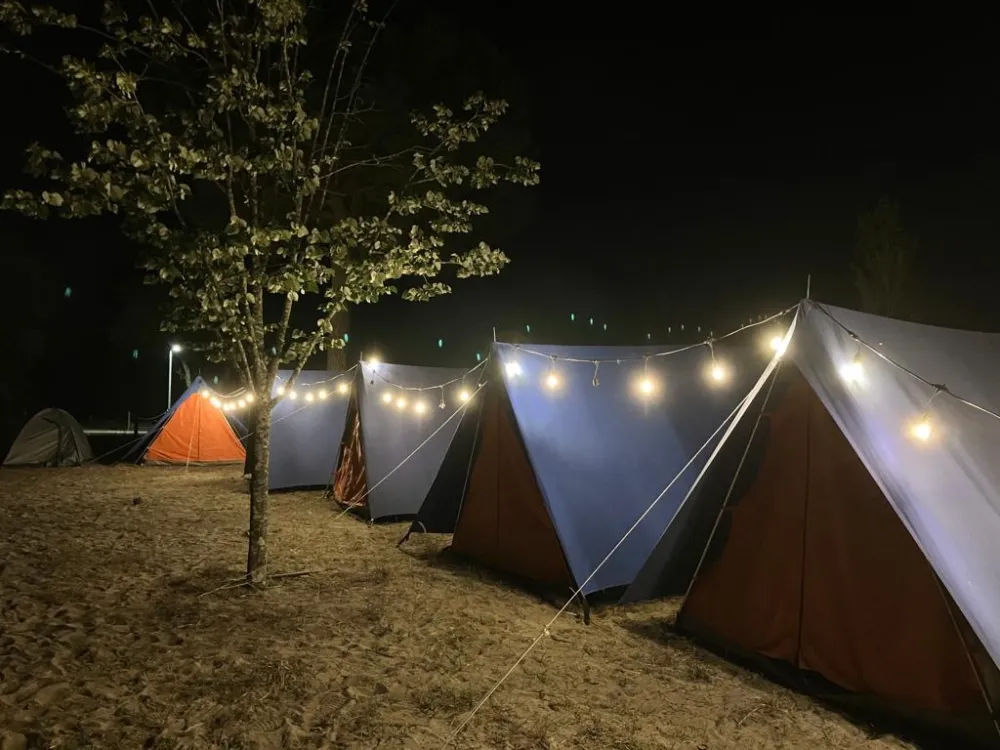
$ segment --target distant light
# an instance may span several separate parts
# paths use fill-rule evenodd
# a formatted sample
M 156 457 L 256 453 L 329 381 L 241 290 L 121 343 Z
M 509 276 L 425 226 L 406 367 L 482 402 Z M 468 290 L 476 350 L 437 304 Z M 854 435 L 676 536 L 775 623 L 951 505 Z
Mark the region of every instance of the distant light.
M 840 369 L 841 376 L 847 383 L 856 383 L 860 381 L 863 375 L 863 367 L 860 356 L 856 356 L 852 361 L 843 365 Z
M 526 332 L 530 334 L 531 332 L 531 328 L 530 324 L 526 324 Z
M 551 371 L 546 378 L 545 382 L 547 387 L 551 389 L 555 389 L 559 387 L 560 383 L 560 379 L 557 373 Z
M 603 330 L 605 330 L 606 331 L 608 327 L 606 322 L 605 324 L 604 322 L 603 326 Z
M 199 391 L 201 397 L 206 398 L 210 398 L 211 394 L 209 390 L 210 389 L 204 388 Z
M 175 343 L 173 344 L 172 344 L 170 348 L 172 352 L 176 354 L 181 352 L 183 347 L 179 344 Z
M 139 350 L 137 349 L 133 349 L 131 353 L 131 356 L 133 360 L 137 360 L 139 356 Z
M 471 394 L 467 390 L 463 389 L 459 392 L 458 397 L 461 402 L 467 402 L 471 398 Z
M 243 408 L 245 408 L 247 403 L 245 399 L 239 399 L 237 403 L 238 407 L 242 409 Z
M 646 334 L 647 340 L 651 340 L 651 334 L 649 333 Z
M 396 400 L 396 404 L 397 408 L 401 410 L 406 408 L 407 403 L 407 399 L 401 396 Z
M 439 338 L 437 341 L 437 347 L 439 348 L 443 348 L 443 339 Z
M 288 397 L 293 401 L 297 399 L 297 392 L 294 390 L 292 390 L 288 392 Z
M 522 371 L 518 361 L 512 361 L 505 363 L 505 371 L 508 377 L 516 377 L 521 375 Z
M 312 392 L 307 392 L 305 396 L 305 401 L 311 403 L 313 402 L 315 398 Z
M 419 401 L 414 405 L 414 409 L 418 414 L 422 414 L 426 412 L 427 406 L 425 402 Z
M 211 405 L 216 408 L 221 408 L 222 406 L 222 402 L 216 397 L 212 397 L 210 401 Z
M 326 389 L 322 388 L 318 391 L 317 395 L 320 401 L 321 400 L 326 400 L 328 396 L 328 393 Z
M 591 316 L 591 318 L 589 318 L 589 325 L 593 326 L 594 324 L 594 320 Z
M 929 417 L 925 416 L 913 424 L 910 430 L 911 436 L 922 442 L 926 442 L 932 437 L 933 431 Z
M 571 313 L 570 315 L 570 319 L 571 321 L 575 321 L 576 318 L 575 313 Z
M 282 396 L 286 393 L 284 386 L 279 386 L 276 391 L 276 392 L 278 396 Z
M 216 375 L 217 376 L 213 376 L 213 383 L 214 385 L 218 385 L 219 381 L 219 377 Z
M 342 380 L 337 386 L 337 391 L 342 394 L 348 393 L 349 388 L 348 383 Z
M 477 362 L 481 362 L 482 360 L 482 356 L 480 352 L 476 352 L 476 360 Z
M 345 343 L 349 343 L 349 334 L 347 333 L 346 332 L 343 336 L 343 340 Z
M 70 298 L 72 294 L 72 288 L 68 286 L 64 288 L 64 297 L 66 298 Z
M 387 404 L 392 402 L 393 398 L 392 394 L 391 393 L 387 391 L 387 392 L 383 393 L 382 398 L 383 402 Z
M 721 363 L 715 361 L 710 370 L 710 376 L 713 381 L 717 383 L 725 382 L 728 377 L 728 372 L 725 366 Z

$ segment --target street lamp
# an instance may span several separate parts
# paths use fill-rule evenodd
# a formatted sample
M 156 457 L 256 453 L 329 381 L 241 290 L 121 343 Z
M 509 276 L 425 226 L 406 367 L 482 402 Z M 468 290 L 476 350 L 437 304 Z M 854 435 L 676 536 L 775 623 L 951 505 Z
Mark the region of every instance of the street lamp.
M 175 343 L 170 346 L 168 354 L 168 398 L 167 409 L 169 410 L 172 404 L 172 362 L 174 354 L 179 354 L 182 350 L 182 345 Z

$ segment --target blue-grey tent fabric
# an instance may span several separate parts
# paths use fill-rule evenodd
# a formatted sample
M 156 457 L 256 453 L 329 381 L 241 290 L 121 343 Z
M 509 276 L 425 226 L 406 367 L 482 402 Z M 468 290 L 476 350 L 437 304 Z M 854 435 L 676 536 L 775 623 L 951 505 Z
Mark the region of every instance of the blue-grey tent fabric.
M 297 399 L 283 398 L 272 409 L 268 482 L 269 490 L 301 488 L 327 487 L 336 468 L 351 393 L 342 393 L 337 389 L 342 382 L 354 386 L 351 373 L 323 371 L 302 371 L 294 384 Z M 292 371 L 279 371 L 276 387 L 288 381 Z M 326 399 L 319 398 L 320 390 L 326 391 Z M 313 401 L 305 399 L 310 393 Z
M 156 423 L 136 445 L 124 455 L 123 461 L 136 462 L 141 461 L 145 455 L 147 450 L 163 427 L 170 419 L 176 410 L 187 398 L 198 395 L 202 389 L 208 386 L 201 376 L 197 376 L 191 384 L 161 417 Z
M 440 468 L 410 528 L 410 532 L 450 533 L 454 531 L 468 479 L 478 437 L 484 399 L 481 393 L 467 404 L 450 446 L 445 455 Z
M 464 409 L 459 394 L 463 389 L 473 391 L 478 376 L 463 369 L 411 366 L 381 363 L 374 366 L 364 361 L 357 371 L 358 405 L 360 416 L 368 494 L 366 498 L 368 513 L 372 520 L 393 517 L 412 517 L 419 510 L 439 470 L 457 429 Z M 415 410 L 418 403 L 424 404 L 424 412 Z M 390 404 L 382 400 L 387 393 L 392 399 Z M 400 398 L 405 405 L 400 409 Z
M 712 360 L 708 346 L 673 352 L 669 356 L 646 358 L 653 348 L 531 346 L 530 351 L 508 344 L 496 344 L 493 355 L 503 367 L 503 384 L 524 446 L 573 577 L 585 594 L 629 585 L 639 571 L 676 512 L 715 443 L 722 436 L 720 428 L 749 391 L 767 358 L 730 339 L 716 345 L 716 356 L 730 367 L 733 377 L 722 385 L 712 383 L 707 375 Z M 653 396 L 641 396 L 636 387 L 645 374 L 658 385 Z M 592 573 L 651 505 L 652 509 L 592 578 Z M 562 384 L 550 390 L 544 382 L 554 367 Z M 597 367 L 598 387 L 593 386 L 595 359 L 613 360 Z M 521 375 L 508 374 L 506 364 L 517 361 Z M 552 356 L 584 362 L 551 361 Z M 680 474 L 668 492 L 660 494 Z
M 1000 501 L 1000 420 L 929 386 L 860 345 L 853 335 L 886 357 L 929 382 L 945 386 L 952 393 L 996 413 L 1000 410 L 1000 334 L 977 333 L 909 323 L 805 301 L 800 307 L 785 358 L 795 364 L 826 407 L 934 569 L 943 584 L 994 662 L 1000 666 Z M 913 438 L 908 429 L 926 413 L 932 425 L 932 437 L 924 443 Z M 841 375 L 842 368 L 860 354 L 863 374 L 858 382 L 848 383 Z M 752 408 L 742 418 L 751 418 Z

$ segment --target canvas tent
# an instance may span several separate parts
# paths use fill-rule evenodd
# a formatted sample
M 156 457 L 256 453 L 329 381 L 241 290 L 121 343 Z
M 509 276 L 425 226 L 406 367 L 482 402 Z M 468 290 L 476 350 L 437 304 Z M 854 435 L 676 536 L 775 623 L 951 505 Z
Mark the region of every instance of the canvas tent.
M 417 512 L 440 469 L 466 406 L 460 398 L 461 392 L 474 390 L 477 373 L 460 369 L 384 364 L 372 365 L 363 361 L 356 370 L 344 438 L 338 462 L 333 493 L 339 503 L 373 519 L 410 518 Z
M 471 463 L 449 487 L 434 487 L 410 531 L 453 532 L 452 550 L 545 586 L 582 588 L 584 594 L 621 588 L 630 584 L 684 498 L 726 420 L 757 378 L 766 358 L 736 340 L 717 347 L 719 360 L 728 363 L 730 376 L 725 383 L 713 383 L 708 376 L 712 353 L 704 346 L 647 359 L 663 348 L 531 346 L 530 350 L 503 343 L 494 344 L 481 412 L 467 415 L 462 429 L 476 431 Z M 595 575 L 591 574 L 650 506 L 651 510 Z M 657 385 L 652 395 L 637 392 L 644 375 Z M 554 369 L 560 383 L 552 390 L 544 382 Z M 466 443 L 460 435 L 455 446 Z
M 149 463 L 174 464 L 205 464 L 242 463 L 245 458 L 245 449 L 225 413 L 211 403 L 210 399 L 200 394 L 208 390 L 204 381 L 199 376 L 135 448 L 126 456 L 126 460 Z
M 837 697 L 951 727 L 995 746 L 1000 745 L 995 719 L 1000 700 L 1000 544 L 1000 420 L 920 381 L 912 373 L 992 412 L 1000 412 L 1000 336 L 934 328 L 806 302 L 802 303 L 773 387 L 761 388 L 743 420 L 760 423 L 742 437 L 754 439 L 726 457 L 723 449 L 703 476 L 707 482 L 726 474 L 722 487 L 732 483 L 736 455 L 747 454 L 717 524 L 677 622 L 679 628 L 736 655 L 753 659 Z M 909 432 L 926 414 L 931 434 Z M 893 365 L 858 343 L 859 339 L 900 366 Z
M 77 466 L 93 458 L 91 447 L 82 427 L 69 413 L 61 409 L 49 408 L 37 413 L 25 424 L 12 445 L 3 463 L 4 466 Z
M 295 399 L 286 394 L 273 408 L 271 418 L 270 449 L 268 481 L 269 490 L 278 490 L 328 486 L 337 463 L 350 398 L 353 372 L 336 373 L 325 371 L 301 371 L 294 385 Z M 279 371 L 277 382 L 278 387 L 287 382 L 292 371 Z

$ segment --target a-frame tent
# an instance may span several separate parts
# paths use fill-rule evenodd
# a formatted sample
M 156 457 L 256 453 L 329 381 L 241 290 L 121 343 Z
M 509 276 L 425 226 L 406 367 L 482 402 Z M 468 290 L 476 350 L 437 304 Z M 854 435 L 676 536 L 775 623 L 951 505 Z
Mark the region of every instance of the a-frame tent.
M 734 429 L 738 450 L 721 450 L 703 479 L 730 493 L 718 521 L 677 622 L 679 628 L 740 657 L 751 659 L 826 696 L 950 728 L 992 747 L 1000 746 L 996 721 L 1000 698 L 1000 425 L 998 418 L 948 395 L 955 394 L 994 413 L 1000 411 L 1000 336 L 922 326 L 807 302 L 802 303 L 774 384 L 766 383 L 742 419 L 757 429 Z M 646 570 L 643 588 L 658 571 Z M 691 501 L 709 502 L 703 493 Z
M 23 466 L 44 466 L 55 467 L 78 466 L 92 459 L 93 455 L 91 447 L 83 429 L 71 414 L 61 409 L 47 408 L 34 415 L 24 426 L 11 446 L 3 463 L 4 467 Z
M 325 371 L 301 371 L 291 389 L 286 391 L 272 410 L 268 475 L 269 490 L 303 489 L 328 486 L 338 460 L 353 383 L 352 372 L 338 373 Z M 293 372 L 279 371 L 275 388 L 285 388 Z
M 668 352 L 663 348 L 530 346 L 495 343 L 480 411 L 467 413 L 462 432 L 475 432 L 471 464 L 453 461 L 454 470 L 444 486 L 434 486 L 410 531 L 454 532 L 451 550 L 530 581 L 558 588 L 582 588 L 583 594 L 620 589 L 630 584 L 671 520 L 722 432 L 723 425 L 758 377 L 765 361 L 756 348 L 734 338 L 714 348 L 728 375 L 723 383 L 711 380 L 712 351 L 707 345 Z M 654 386 L 652 393 L 642 393 L 641 384 L 646 377 Z M 463 448 L 471 441 L 460 433 L 453 444 Z M 557 383 L 551 388 L 547 381 L 554 373 Z M 612 557 L 600 564 L 621 540 Z
M 211 402 L 210 391 L 202 378 L 198 376 L 151 430 L 127 455 L 125 460 L 156 464 L 210 464 L 243 463 L 245 459 L 245 449 L 225 413 Z
M 356 370 L 332 494 L 337 502 L 372 520 L 412 518 L 422 504 L 440 469 L 467 405 L 463 398 L 474 391 L 478 373 L 461 369 L 362 362 Z

